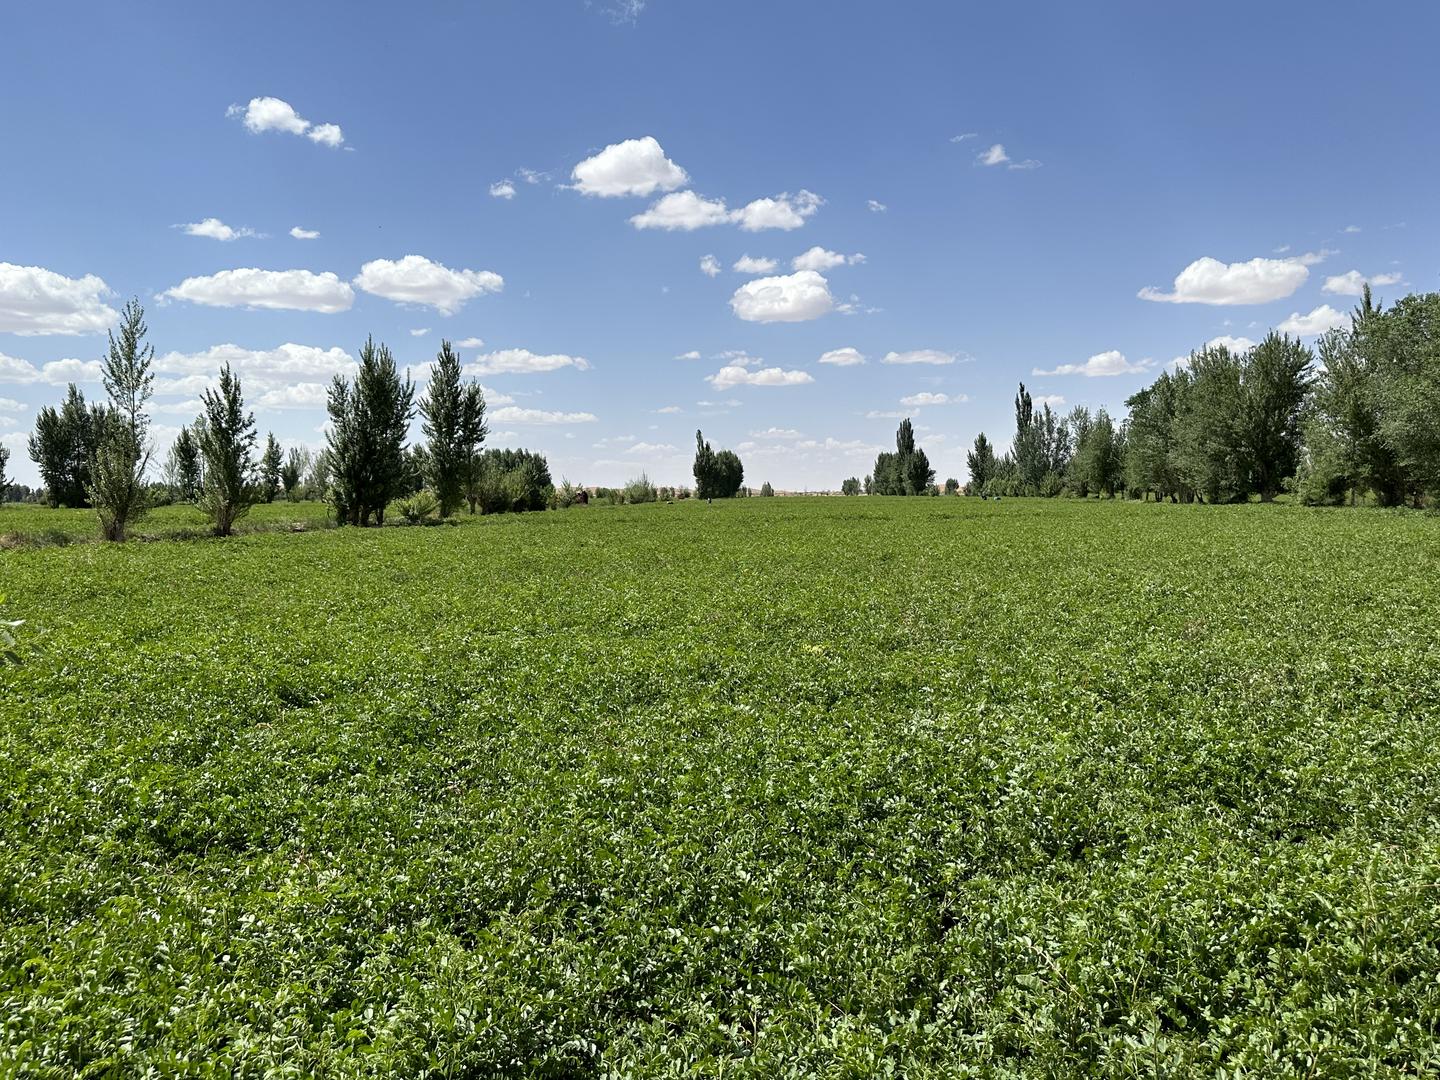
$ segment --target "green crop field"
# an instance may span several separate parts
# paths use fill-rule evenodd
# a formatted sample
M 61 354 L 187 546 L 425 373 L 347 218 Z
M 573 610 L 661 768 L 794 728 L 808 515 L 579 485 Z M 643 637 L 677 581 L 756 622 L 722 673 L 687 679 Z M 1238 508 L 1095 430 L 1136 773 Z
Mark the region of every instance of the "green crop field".
M 469 519 L 457 528 L 393 528 L 0 550 L 0 618 L 19 619 L 24 664 L 0 672 L 0 1076 L 245 1076 L 1408 1076 L 1440 1070 L 1440 522 L 1423 513 L 1026 500 L 833 498 L 662 504 Z

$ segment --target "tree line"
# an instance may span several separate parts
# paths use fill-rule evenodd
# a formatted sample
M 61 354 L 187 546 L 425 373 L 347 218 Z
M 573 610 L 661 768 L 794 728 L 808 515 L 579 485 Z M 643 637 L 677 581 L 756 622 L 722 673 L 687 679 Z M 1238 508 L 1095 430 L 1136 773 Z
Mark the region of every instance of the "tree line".
M 336 374 L 328 390 L 326 447 L 316 456 L 297 446 L 285 453 L 271 432 L 258 458 L 255 416 L 245 408 L 241 380 L 228 364 L 221 369 L 217 384 L 201 393 L 202 413 L 175 437 L 159 485 L 146 481 L 151 459 L 145 408 L 154 393 L 153 346 L 147 344 L 143 310 L 135 299 L 126 305 L 101 367 L 107 402 L 90 404 L 72 383 L 60 405 L 41 408 L 28 444 L 50 506 L 94 507 L 105 539 L 122 541 L 151 508 L 166 500 L 190 501 L 208 517 L 217 536 L 227 536 L 254 505 L 280 496 L 322 498 L 331 506 L 337 525 L 384 525 L 386 511 L 397 499 L 407 520 L 445 519 L 467 507 L 472 514 L 542 509 L 553 503 L 555 490 L 545 457 L 524 449 L 487 449 L 484 394 L 476 381 L 464 382 L 459 359 L 448 340 L 441 343 L 425 395 L 418 401 L 408 373 L 403 379 L 387 346 L 367 338 L 353 380 Z M 418 414 L 425 439 L 419 444 L 407 445 L 410 423 Z M 8 453 L 0 458 L 0 488 L 4 487 Z
M 1090 495 L 1206 503 L 1269 502 L 1284 491 L 1310 505 L 1354 504 L 1366 498 L 1384 507 L 1440 500 L 1440 293 L 1409 295 L 1385 310 L 1366 286 L 1349 326 L 1322 334 L 1315 349 L 1276 331 L 1246 350 L 1219 344 L 1203 347 L 1127 399 L 1123 418 L 1078 406 L 1062 414 L 1043 402 L 1038 409 L 1023 382 L 1014 400 L 1015 425 L 1009 449 L 1001 455 L 985 432 L 977 435 L 967 455 L 968 494 L 988 497 Z M 844 480 L 842 494 L 940 494 L 907 419 L 900 425 L 895 453 L 881 453 L 871 476 Z M 945 480 L 946 495 L 960 491 L 957 479 Z

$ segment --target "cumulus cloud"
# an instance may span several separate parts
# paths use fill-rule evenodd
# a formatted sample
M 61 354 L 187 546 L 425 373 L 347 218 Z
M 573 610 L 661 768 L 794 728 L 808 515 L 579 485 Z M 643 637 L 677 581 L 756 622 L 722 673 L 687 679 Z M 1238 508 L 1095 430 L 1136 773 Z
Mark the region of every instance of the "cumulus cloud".
M 100 382 L 102 374 L 101 365 L 98 360 L 63 359 L 49 362 L 38 368 L 29 361 L 0 353 L 0 384 L 26 384 L 43 383 L 51 385 L 63 385 L 70 382 Z M 11 402 L 22 409 L 26 406 Z
M 752 438 L 769 440 L 778 439 L 797 439 L 802 437 L 802 433 L 794 429 L 785 429 L 773 427 L 759 431 L 752 431 L 750 434 Z
M 483 347 L 485 343 L 483 339 L 471 336 L 455 342 L 456 347 L 465 348 L 478 348 Z
M 158 373 L 183 377 L 175 380 L 156 382 L 156 393 L 195 394 L 202 386 L 186 378 L 210 379 L 227 363 L 242 380 L 266 380 L 274 382 L 320 382 L 338 374 L 350 376 L 357 368 L 354 358 L 341 347 L 324 348 L 287 342 L 275 348 L 266 350 L 246 348 L 232 343 L 219 344 L 202 351 L 189 353 L 173 351 L 157 356 L 153 364 Z
M 25 410 L 29 407 L 18 400 L 10 398 L 0 397 L 0 412 L 11 413 L 17 413 Z
M 1385 273 L 1367 276 L 1356 270 L 1351 270 L 1343 274 L 1327 277 L 1322 286 L 1322 291 L 1336 295 L 1359 296 L 1363 294 L 1363 286 L 1368 282 L 1372 287 L 1396 284 L 1402 280 L 1402 275 L 1398 273 Z
M 786 370 L 776 367 L 753 370 L 739 365 L 727 365 L 706 379 L 717 390 L 723 390 L 742 385 L 771 387 L 801 385 L 815 382 L 813 377 L 806 372 L 799 370 Z
M 1053 409 L 1057 409 L 1067 404 L 1064 395 L 1054 394 L 1047 395 L 1036 395 L 1033 399 L 1034 405 L 1048 405 Z
M 102 279 L 94 275 L 71 278 L 38 266 L 24 266 L 0 261 L 0 330 L 26 336 L 91 334 L 104 331 L 116 321 L 118 313 L 103 301 L 112 292 Z
M 698 228 L 726 223 L 733 219 L 724 201 L 720 199 L 711 200 L 698 195 L 692 191 L 673 192 L 661 198 L 645 211 L 630 218 L 631 224 L 638 229 L 659 229 L 669 231 L 692 231 Z
M 900 404 L 909 407 L 935 406 L 960 403 L 968 401 L 968 397 L 962 394 L 958 395 L 951 395 L 941 392 L 920 392 L 900 398 Z
M 699 267 L 702 273 L 712 278 L 718 276 L 722 268 L 717 258 L 712 254 L 707 254 L 700 259 L 699 263 Z
M 1054 376 L 1077 375 L 1089 377 L 1106 377 L 1145 372 L 1153 366 L 1153 362 L 1149 360 L 1130 362 L 1119 350 L 1110 350 L 1090 356 L 1083 364 L 1062 364 L 1052 370 L 1033 369 L 1032 374 L 1038 376 Z
M 454 270 L 421 256 L 411 254 L 399 260 L 377 259 L 364 264 L 353 283 L 361 290 L 400 303 L 416 304 L 431 307 L 443 315 L 453 315 L 470 299 L 476 296 L 502 291 L 504 282 L 500 275 L 491 271 Z
M 754 257 L 745 254 L 732 265 L 732 269 L 736 272 L 750 274 L 768 274 L 776 270 L 777 262 L 774 258 Z
M 812 270 L 821 272 L 843 265 L 853 265 L 865 262 L 865 256 L 860 253 L 844 255 L 816 245 L 791 260 L 793 270 Z
M 492 183 L 489 187 L 489 194 L 493 197 L 508 200 L 513 199 L 516 190 L 512 180 L 506 179 Z
M 930 349 L 915 350 L 898 352 L 894 351 L 888 352 L 882 359 L 880 363 L 894 365 L 911 365 L 915 364 L 934 365 L 948 365 L 956 362 L 955 355 L 938 350 Z
M 506 406 L 494 411 L 490 416 L 493 421 L 504 424 L 548 426 L 595 422 L 597 418 L 594 414 L 587 412 L 571 412 L 542 410 L 515 406 Z
M 1350 316 L 1326 304 L 1315 308 L 1307 314 L 1293 312 L 1277 326 L 1279 333 L 1303 337 L 1320 335 L 1332 329 L 1349 326 L 1351 322 Z
M 177 225 L 186 235 L 228 241 L 244 237 L 252 237 L 256 235 L 255 231 L 244 227 L 237 229 L 226 224 L 218 218 L 211 217 L 195 223 Z
M 280 310 L 297 310 L 333 313 L 349 310 L 353 303 L 353 289 L 331 272 L 317 274 L 307 270 L 268 271 L 255 268 L 238 268 L 204 276 L 191 277 L 160 294 L 160 298 L 184 300 L 206 306 Z
M 794 322 L 811 320 L 822 316 L 833 308 L 834 301 L 825 278 L 815 271 L 803 270 L 792 274 L 760 278 L 746 283 L 736 290 L 730 301 L 734 313 L 743 320 L 754 322 Z
M 870 211 L 874 213 L 882 213 L 888 210 L 887 205 L 872 198 L 867 200 L 867 206 Z
M 1224 347 L 1234 353 L 1243 354 L 1255 346 L 1256 342 L 1246 336 L 1220 335 L 1206 342 L 1202 349 Z M 1191 357 L 1189 355 L 1175 357 L 1167 366 L 1174 368 L 1188 367 Z
M 677 414 L 682 412 L 681 407 L 673 405 L 666 406 L 653 410 L 658 414 Z
M 977 155 L 977 161 L 981 164 L 987 166 L 995 166 L 1007 163 L 1011 160 L 1002 143 L 997 143 L 992 145 L 986 150 Z
M 294 238 L 300 240 L 311 240 L 318 239 L 320 235 L 319 231 L 305 229 L 299 226 L 294 226 L 289 231 L 289 235 Z
M 520 348 L 496 351 L 478 356 L 474 363 L 465 366 L 465 375 L 522 374 L 542 373 L 573 367 L 579 370 L 587 370 L 590 365 L 584 357 L 565 354 L 536 354 L 527 349 Z
M 1308 266 L 1322 260 L 1329 252 L 1319 252 L 1283 259 L 1254 258 L 1244 262 L 1226 264 L 1208 256 L 1195 260 L 1176 276 L 1172 292 L 1165 293 L 1150 285 L 1141 289 L 1137 295 L 1142 299 L 1159 302 L 1219 305 L 1261 304 L 1290 296 L 1309 278 Z
M 412 337 L 422 337 L 426 335 L 430 332 L 430 328 L 426 327 L 422 328 L 412 328 L 409 332 Z
M 659 229 L 669 231 L 691 231 L 703 227 L 725 224 L 737 224 L 742 230 L 754 232 L 769 229 L 791 230 L 800 227 L 825 201 L 819 196 L 804 190 L 793 196 L 786 192 L 772 198 L 757 199 L 738 209 L 730 210 L 724 199 L 710 199 L 687 190 L 668 194 L 655 202 L 645 211 L 630 218 L 631 224 L 638 229 Z
M 702 358 L 701 353 L 697 350 L 691 350 L 673 357 L 674 359 L 681 360 L 699 360 Z
M 276 387 L 263 392 L 256 401 L 257 407 L 278 409 L 323 408 L 327 405 L 329 384 L 317 382 L 301 382 Z
M 227 116 L 241 118 L 246 129 L 255 134 L 273 131 L 306 136 L 316 143 L 334 148 L 343 145 L 344 139 L 342 129 L 334 123 L 314 124 L 300 116 L 289 103 L 281 99 L 269 96 L 253 98 L 246 106 L 232 105 L 227 109 Z
M 853 347 L 844 347 L 828 351 L 819 356 L 818 363 L 843 367 L 859 365 L 865 363 L 866 357 Z
M 667 158 L 659 142 L 652 135 L 608 145 L 595 155 L 577 164 L 572 171 L 573 187 L 585 195 L 607 197 L 650 195 L 657 191 L 673 191 L 686 183 L 689 178 L 685 170 Z

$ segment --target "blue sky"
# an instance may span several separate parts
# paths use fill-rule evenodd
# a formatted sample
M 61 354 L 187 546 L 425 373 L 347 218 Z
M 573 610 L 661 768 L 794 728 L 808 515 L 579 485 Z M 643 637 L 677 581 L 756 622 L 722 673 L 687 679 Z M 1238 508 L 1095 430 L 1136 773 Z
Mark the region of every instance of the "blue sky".
M 964 449 L 980 429 L 1007 443 L 1016 382 L 1067 403 L 1115 408 L 1174 358 L 1219 336 L 1256 340 L 1272 325 L 1311 335 L 1344 317 L 1363 278 L 1385 298 L 1436 287 L 1440 6 L 1397 5 L 1375 18 L 1341 4 L 1020 5 L 535 0 L 493 4 L 144 4 L 21 5 L 7 13 L 0 59 L 0 429 L 16 477 L 35 482 L 23 443 L 39 405 L 57 401 L 72 376 L 91 397 L 109 312 L 138 295 L 162 362 L 153 417 L 161 452 L 222 356 L 234 359 L 263 432 L 320 447 L 318 391 L 372 333 L 418 374 L 446 336 L 491 393 L 492 443 L 545 451 L 557 479 L 614 484 L 646 469 L 657 482 L 688 482 L 694 431 L 741 451 L 750 483 L 834 489 L 892 441 L 898 415 L 912 415 L 940 476 L 964 476 Z

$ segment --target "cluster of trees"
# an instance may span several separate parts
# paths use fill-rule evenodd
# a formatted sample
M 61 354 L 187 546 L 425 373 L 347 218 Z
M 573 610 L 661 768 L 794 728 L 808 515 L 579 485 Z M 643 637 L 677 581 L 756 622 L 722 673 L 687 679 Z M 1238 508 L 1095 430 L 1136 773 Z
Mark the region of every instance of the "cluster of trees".
M 254 415 L 245 410 L 240 378 L 226 364 L 216 386 L 202 393 L 203 413 L 177 435 L 165 462 L 162 485 L 148 483 L 147 404 L 153 392 L 153 346 L 147 345 L 142 308 L 133 299 L 125 308 L 102 367 L 108 402 L 90 405 L 73 383 L 60 407 L 42 407 L 28 445 L 51 506 L 94 507 L 106 539 L 124 540 L 130 527 L 158 502 L 176 499 L 193 503 L 210 517 L 216 535 L 227 535 L 255 503 L 305 494 L 329 500 L 339 524 L 383 524 L 387 507 L 397 499 L 427 491 L 440 518 L 448 517 L 468 504 L 470 513 L 543 509 L 554 501 L 554 488 L 545 457 L 526 450 L 482 449 L 487 432 L 483 394 L 477 382 L 462 383 L 460 361 L 448 341 L 442 343 L 426 394 L 417 407 L 412 380 L 402 379 L 388 348 L 369 339 L 361 350 L 356 378 L 334 377 L 326 405 L 331 423 L 325 450 L 313 457 L 299 446 L 286 453 L 271 433 L 258 457 Z M 408 428 L 419 411 L 425 443 L 407 447 Z M 0 459 L 0 490 L 3 486 L 6 457 Z
M 693 465 L 696 497 L 703 499 L 734 497 L 741 492 L 744 476 L 743 465 L 739 457 L 732 451 L 725 449 L 716 452 L 704 438 L 702 432 L 696 431 L 696 452 Z
M 924 451 L 916 445 L 912 421 L 906 417 L 900 424 L 896 436 L 896 451 L 882 452 L 877 456 L 871 476 L 866 477 L 863 487 L 867 494 L 893 495 L 916 495 L 929 494 L 934 482 L 935 474 Z
M 1093 493 L 1113 495 L 1121 486 L 1124 434 L 1104 408 L 1093 414 L 1082 405 L 1061 416 L 1044 402 L 1038 412 L 1026 387 L 1021 382 L 1014 402 L 1015 430 L 1010 451 L 997 457 L 994 445 L 982 431 L 967 454 L 968 494 L 991 496 L 1012 495 L 1056 496 L 1066 491 L 1083 496 Z

